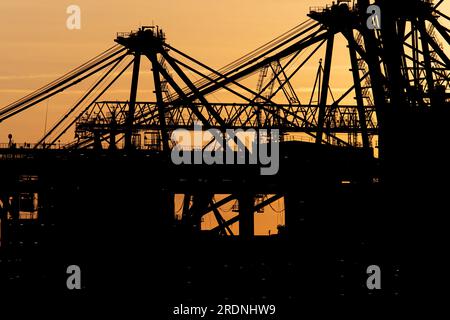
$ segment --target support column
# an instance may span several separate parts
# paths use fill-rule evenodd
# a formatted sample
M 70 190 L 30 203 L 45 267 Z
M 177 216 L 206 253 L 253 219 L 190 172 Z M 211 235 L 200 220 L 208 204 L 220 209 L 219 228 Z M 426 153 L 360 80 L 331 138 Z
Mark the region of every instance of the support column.
M 317 133 L 316 142 L 317 144 L 321 144 L 323 140 L 323 136 L 325 120 L 328 92 L 330 76 L 333 51 L 334 43 L 334 33 L 330 33 L 327 43 L 325 62 L 321 94 L 319 105 L 319 113 Z
M 117 129 L 116 116 L 114 112 L 112 115 L 111 127 L 109 141 L 109 150 L 116 150 L 117 148 L 116 137 Z
M 157 106 L 159 115 L 159 119 L 161 130 L 161 137 L 163 144 L 163 152 L 169 152 L 169 148 L 168 139 L 169 139 L 166 127 L 166 123 L 164 105 L 163 97 L 162 92 L 162 88 L 160 74 L 160 65 L 158 62 L 156 52 L 151 51 L 148 56 L 152 64 L 152 68 L 155 88 L 155 92 L 157 102 Z
M 139 77 L 141 54 L 140 52 L 136 52 L 135 54 L 133 70 L 131 88 L 130 95 L 129 108 L 127 117 L 126 122 L 125 143 L 125 147 L 128 151 L 132 149 L 132 144 L 133 126 L 135 114 L 135 109 L 137 93 Z
M 359 115 L 359 120 L 361 128 L 363 147 L 368 149 L 370 146 L 369 139 L 367 130 L 367 126 L 362 89 L 358 63 L 357 59 L 357 55 L 356 51 L 353 46 L 349 42 L 349 50 L 351 62 L 352 71 L 356 97 L 357 107 Z M 347 36 L 352 37 L 352 33 Z
M 369 67 L 369 71 L 377 117 L 379 130 L 379 155 L 380 159 L 385 158 L 386 138 L 385 130 L 386 112 L 386 97 L 383 85 L 383 77 L 381 72 L 380 59 L 379 54 L 381 49 L 377 46 L 377 42 L 373 29 L 372 31 L 364 27 L 359 31 L 362 33 L 364 40 L 364 45 L 366 53 L 366 61 Z M 359 0 L 358 3 L 361 16 L 366 17 L 366 11 L 369 5 L 369 0 Z

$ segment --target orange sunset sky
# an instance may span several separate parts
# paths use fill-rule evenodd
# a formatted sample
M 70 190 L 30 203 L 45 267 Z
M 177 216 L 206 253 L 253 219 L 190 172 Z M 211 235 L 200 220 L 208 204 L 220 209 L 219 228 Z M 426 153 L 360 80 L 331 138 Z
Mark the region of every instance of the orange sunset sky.
M 73 69 L 113 45 L 116 32 L 136 29 L 142 25 L 160 25 L 165 31 L 170 44 L 214 68 L 218 68 L 240 57 L 304 21 L 310 7 L 331 4 L 326 0 L 156 0 L 99 0 L 95 1 L 83 0 L 24 0 L 18 1 L 2 0 L 0 4 L 0 35 L 1 41 L 0 62 L 0 108 L 5 106 Z M 8 133 L 12 133 L 16 142 L 33 142 L 43 135 L 47 118 L 47 129 L 84 93 L 83 86 L 63 93 L 19 116 L 0 124 L 0 142 L 6 142 Z M 349 70 L 348 56 L 344 41 L 338 38 L 334 55 L 331 85 L 336 95 L 350 87 L 351 76 Z M 324 54 L 317 54 L 305 68 L 293 84 L 301 99 L 309 99 L 309 90 L 313 83 L 319 59 Z M 75 3 L 81 8 L 82 30 L 70 30 L 66 29 L 67 7 Z M 108 99 L 127 99 L 129 88 L 130 71 L 121 83 L 111 91 Z M 139 100 L 152 100 L 152 88 L 140 88 Z M 446 1 L 441 7 L 442 12 L 450 12 L 450 2 Z M 74 137 L 68 134 L 62 140 L 69 141 Z M 147 83 L 142 78 L 141 87 Z
M 160 25 L 165 31 L 170 44 L 214 68 L 218 68 L 240 57 L 304 21 L 311 6 L 318 6 L 330 3 L 325 0 L 302 1 L 298 0 L 129 0 L 92 1 L 84 0 L 67 1 L 55 0 L 32 0 L 10 1 L 0 1 L 0 37 L 2 41 L 0 55 L 0 108 L 5 106 L 73 69 L 113 45 L 116 32 L 136 29 L 142 25 Z M 34 142 L 85 92 L 82 87 L 66 91 L 20 116 L 7 120 L 0 125 L 0 142 L 7 142 L 8 133 L 13 133 L 15 142 Z M 300 96 L 309 97 L 309 90 L 301 89 L 311 87 L 321 55 L 317 55 L 305 69 L 294 85 Z M 351 80 L 346 55 L 335 54 L 332 81 L 339 92 L 343 79 Z M 67 7 L 75 3 L 81 8 L 82 30 L 70 30 L 66 29 Z M 110 92 L 109 99 L 126 99 L 129 88 L 130 71 L 121 83 Z M 145 80 L 141 80 L 139 100 L 152 100 L 150 88 L 145 88 Z M 63 136 L 63 141 L 70 141 L 74 135 Z M 342 42 L 342 50 L 347 50 Z

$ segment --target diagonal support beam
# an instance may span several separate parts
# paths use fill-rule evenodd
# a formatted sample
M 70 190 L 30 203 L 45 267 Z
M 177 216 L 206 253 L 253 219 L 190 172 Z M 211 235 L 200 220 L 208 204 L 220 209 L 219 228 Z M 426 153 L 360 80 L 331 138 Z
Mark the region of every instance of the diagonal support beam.
M 432 101 L 434 96 L 434 81 L 431 62 L 430 53 L 429 43 L 427 38 L 428 34 L 426 30 L 425 20 L 420 20 L 422 21 L 416 22 L 416 26 L 419 30 L 422 43 L 422 47 L 425 70 L 426 79 L 428 88 L 428 92 L 430 96 Z
M 326 112 L 328 93 L 329 84 L 331 71 L 332 58 L 333 54 L 334 42 L 334 37 L 335 39 L 334 33 L 330 33 L 328 38 L 326 51 L 324 72 L 323 75 L 323 80 L 319 108 L 318 125 L 317 129 L 316 144 L 322 144 Z
M 213 206 L 213 212 L 216 219 L 222 231 L 228 231 L 229 235 L 234 236 L 234 234 L 231 229 L 227 224 L 226 226 L 226 222 L 216 207 L 214 207 L 214 203 L 212 200 L 211 205 L 212 208 Z
M 173 69 L 194 94 L 195 97 L 201 102 L 202 102 L 209 112 L 223 128 L 225 131 L 226 125 L 224 120 L 215 111 L 210 105 L 205 97 L 192 82 L 183 71 L 180 67 L 168 53 L 164 50 L 160 52 Z
M 183 91 L 175 81 L 161 65 L 157 61 L 158 65 L 158 69 L 161 74 L 177 93 L 178 95 L 184 99 L 189 100 L 189 99 Z M 191 106 L 190 107 L 193 112 L 197 117 L 203 124 L 206 127 L 208 127 L 208 121 L 200 111 L 194 106 L 189 105 Z M 150 61 L 152 59 L 147 55 Z
M 135 108 L 139 78 L 140 65 L 141 59 L 141 53 L 136 50 L 134 61 L 131 86 L 130 97 L 129 108 L 126 122 L 125 143 L 125 147 L 127 150 L 131 150 L 133 146 L 132 145 L 133 126 L 135 115 Z
M 236 194 L 233 194 L 221 200 L 206 208 L 198 213 L 201 217 L 202 216 L 214 210 L 215 209 L 217 209 L 231 201 L 238 199 Z
M 367 126 L 362 89 L 357 58 L 357 54 L 355 49 L 349 44 L 349 51 L 351 63 L 353 79 L 355 91 L 358 112 L 359 114 L 359 120 L 362 132 L 362 139 L 364 148 L 370 148 L 369 137 L 367 131 Z
M 157 105 L 160 125 L 161 137 L 163 144 L 163 152 L 169 152 L 169 143 L 168 145 L 169 140 L 168 133 L 166 128 L 165 105 L 163 100 L 161 79 L 160 76 L 160 64 L 158 63 L 157 56 L 156 52 L 151 51 L 148 55 L 152 64 L 152 70 L 154 82 L 156 99 L 157 99 Z
M 253 207 L 253 212 L 257 212 L 260 209 L 265 207 L 282 198 L 284 196 L 281 194 L 277 194 L 272 197 Z M 240 221 L 240 215 L 237 215 L 237 216 L 229 220 L 224 223 L 224 226 L 230 226 L 239 221 Z M 212 229 L 212 231 L 217 232 L 220 230 L 220 226 L 216 227 L 217 228 Z

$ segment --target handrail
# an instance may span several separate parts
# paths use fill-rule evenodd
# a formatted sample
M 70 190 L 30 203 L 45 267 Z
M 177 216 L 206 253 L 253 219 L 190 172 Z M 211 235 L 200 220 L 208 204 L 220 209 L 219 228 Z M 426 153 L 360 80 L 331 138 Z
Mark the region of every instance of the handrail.
M 65 149 L 65 144 L 63 143 L 47 144 L 43 144 L 39 145 L 35 143 L 0 143 L 0 149 L 18 150 L 31 149 L 35 149 L 33 148 L 40 149 L 56 149 L 54 150 L 61 149 Z

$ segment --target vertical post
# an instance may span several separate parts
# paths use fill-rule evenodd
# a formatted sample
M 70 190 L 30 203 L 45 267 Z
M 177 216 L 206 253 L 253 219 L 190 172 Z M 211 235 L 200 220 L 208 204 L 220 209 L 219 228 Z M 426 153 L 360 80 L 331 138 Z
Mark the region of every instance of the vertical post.
M 125 142 L 125 148 L 128 150 L 132 149 L 132 144 L 133 126 L 135 114 L 135 109 L 137 93 L 139 77 L 140 64 L 141 56 L 141 52 L 136 51 L 135 54 L 133 70 L 131 88 L 130 96 L 129 107 L 128 113 L 126 121 Z
M 370 146 L 368 134 L 367 129 L 366 115 L 365 113 L 364 102 L 362 93 L 362 89 L 358 63 L 357 58 L 357 54 L 355 48 L 349 42 L 349 49 L 353 79 L 355 89 L 357 108 L 359 115 L 359 120 L 361 128 L 362 140 L 364 148 L 369 148 Z M 347 36 L 352 37 L 354 36 L 351 33 Z
M 192 195 L 193 204 L 188 212 L 187 223 L 190 229 L 194 232 L 200 232 L 201 230 L 202 218 L 204 214 L 206 208 L 208 208 L 213 198 L 213 194 L 209 193 L 196 193 Z M 187 204 L 185 201 L 185 208 Z M 187 202 L 186 198 L 185 199 Z
M 381 32 L 383 40 L 383 61 L 386 67 L 387 73 L 387 78 L 389 85 L 389 91 L 391 110 L 395 112 L 405 105 L 404 84 L 402 74 L 402 62 L 401 53 L 403 42 L 399 34 L 399 21 L 396 20 L 396 14 L 391 7 L 390 9 L 391 4 L 384 4 L 381 9 L 382 9 L 382 27 Z
M 185 221 L 189 217 L 189 213 L 191 200 L 191 194 L 189 193 L 185 193 L 187 194 L 184 194 L 183 204 L 182 219 L 183 220 Z
M 361 32 L 364 39 L 364 45 L 367 58 L 367 63 L 369 67 L 369 71 L 377 118 L 379 130 L 379 156 L 382 160 L 385 156 L 386 141 L 385 137 L 386 105 L 386 98 L 382 80 L 383 78 L 381 70 L 379 53 L 380 49 L 377 45 L 377 40 L 373 31 L 362 26 Z M 359 0 L 358 3 L 361 17 L 367 17 L 366 11 L 370 3 L 369 0 Z
M 326 109 L 328 93 L 329 84 L 331 69 L 334 41 L 334 34 L 330 30 L 330 34 L 328 38 L 327 43 L 325 62 L 324 72 L 321 92 L 319 106 L 319 114 L 316 141 L 317 144 L 321 144 L 323 140 L 324 125 L 325 123 Z
M 164 105 L 161 81 L 159 68 L 163 67 L 158 63 L 156 52 L 151 51 L 148 56 L 152 64 L 152 68 L 154 81 L 155 91 L 156 98 L 160 124 L 161 130 L 161 137 L 163 144 L 163 152 L 169 152 L 168 136 L 166 127 L 166 123 Z
M 102 140 L 101 135 L 99 131 L 95 131 L 94 134 L 94 150 L 101 151 L 102 149 Z
M 116 150 L 116 133 L 117 129 L 116 116 L 114 111 L 111 116 L 111 124 L 110 133 L 109 146 L 109 150 Z
M 415 102 L 419 101 L 416 99 L 418 98 L 417 93 L 421 91 L 420 85 L 420 81 L 419 76 L 420 78 L 419 61 L 419 52 L 418 31 L 414 23 L 411 23 L 411 28 L 413 47 L 413 58 L 414 80 L 415 92 L 416 98 Z

